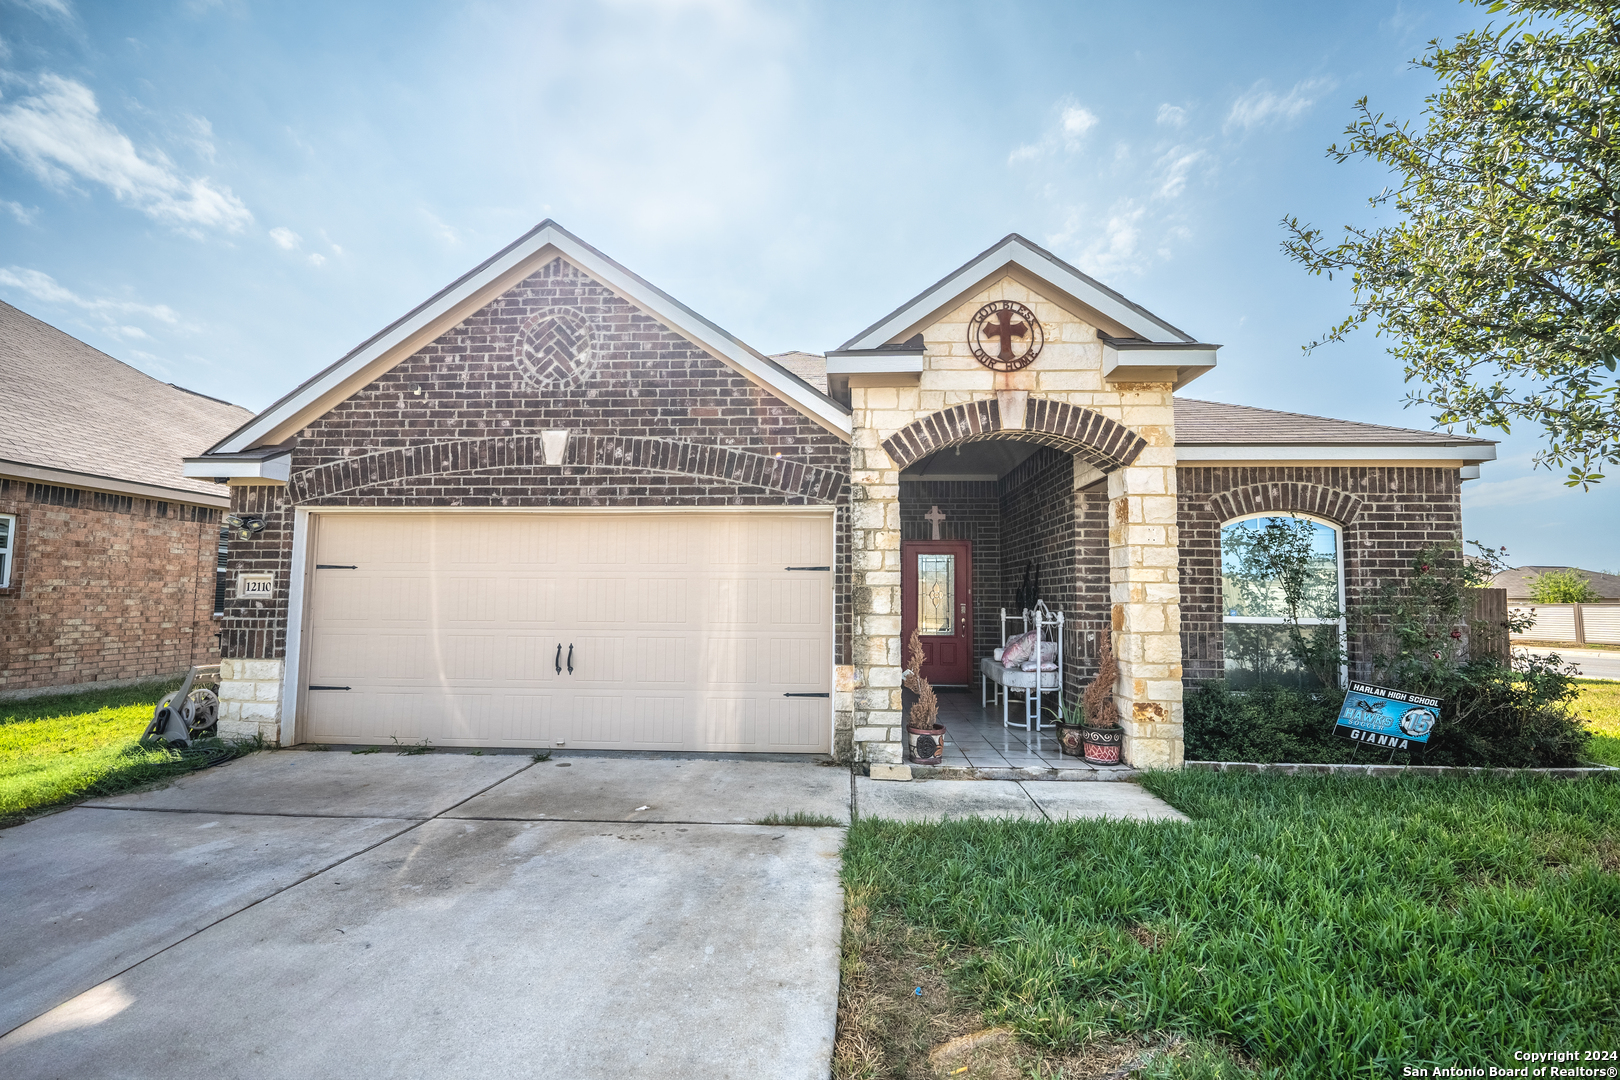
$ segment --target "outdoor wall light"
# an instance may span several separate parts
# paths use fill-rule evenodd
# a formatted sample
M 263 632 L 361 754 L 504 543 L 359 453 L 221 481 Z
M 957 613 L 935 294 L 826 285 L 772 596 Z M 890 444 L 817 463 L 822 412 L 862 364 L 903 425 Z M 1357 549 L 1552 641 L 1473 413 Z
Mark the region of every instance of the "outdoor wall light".
M 223 517 L 223 523 L 225 527 L 235 533 L 239 539 L 248 540 L 264 530 L 265 526 L 264 518 L 257 516 L 249 516 L 230 514 Z

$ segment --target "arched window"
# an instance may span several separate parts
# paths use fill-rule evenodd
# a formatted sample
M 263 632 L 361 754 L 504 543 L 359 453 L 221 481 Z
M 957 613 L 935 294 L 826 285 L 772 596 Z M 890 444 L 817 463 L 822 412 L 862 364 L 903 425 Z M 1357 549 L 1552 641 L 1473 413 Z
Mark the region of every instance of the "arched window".
M 1232 689 L 1244 689 L 1268 681 L 1307 690 L 1321 687 L 1322 677 L 1311 673 L 1299 662 L 1290 646 L 1289 625 L 1296 622 L 1307 638 L 1335 646 L 1344 639 L 1343 544 L 1338 526 L 1302 515 L 1261 515 L 1227 521 L 1221 532 L 1221 592 L 1224 627 L 1225 675 Z M 1341 666 L 1337 676 L 1341 682 L 1346 675 Z

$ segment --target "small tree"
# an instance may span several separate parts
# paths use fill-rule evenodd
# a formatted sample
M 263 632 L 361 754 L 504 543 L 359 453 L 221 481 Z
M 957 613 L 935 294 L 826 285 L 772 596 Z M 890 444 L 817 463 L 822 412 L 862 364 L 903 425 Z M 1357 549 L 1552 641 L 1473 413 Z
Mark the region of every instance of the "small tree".
M 929 682 L 920 674 L 926 658 L 918 631 L 914 629 L 908 642 L 907 668 L 902 674 L 902 682 L 905 687 L 918 695 L 918 700 L 912 707 L 910 725 L 920 730 L 933 730 L 939 726 L 937 721 L 938 709 L 937 698 Z
M 1572 567 L 1543 572 L 1534 576 L 1528 582 L 1532 600 L 1542 604 L 1587 604 L 1599 602 L 1602 598 L 1591 584 L 1590 580 Z
M 1327 151 L 1338 162 L 1367 158 L 1392 168 L 1395 183 L 1369 202 L 1394 222 L 1372 229 L 1348 227 L 1338 244 L 1294 218 L 1285 218 L 1285 251 L 1314 274 L 1349 273 L 1355 293 L 1354 311 L 1307 351 L 1371 320 L 1405 366 L 1406 378 L 1426 386 L 1407 400 L 1434 407 L 1436 423 L 1508 431 L 1514 421 L 1541 425 L 1544 443 L 1536 464 L 1568 466 L 1569 485 L 1597 483 L 1603 463 L 1620 463 L 1620 268 L 1620 60 L 1620 10 L 1609 0 L 1479 0 L 1494 14 L 1508 8 L 1514 21 L 1465 34 L 1443 48 L 1438 39 L 1415 65 L 1433 70 L 1440 85 L 1426 100 L 1424 128 L 1387 120 L 1361 98 L 1345 144 Z

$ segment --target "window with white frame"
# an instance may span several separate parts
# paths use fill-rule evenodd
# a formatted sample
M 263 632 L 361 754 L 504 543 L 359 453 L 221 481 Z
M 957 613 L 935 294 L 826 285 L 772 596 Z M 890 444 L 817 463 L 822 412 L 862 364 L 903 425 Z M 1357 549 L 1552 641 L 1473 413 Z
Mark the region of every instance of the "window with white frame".
M 1303 515 L 1259 515 L 1230 520 L 1221 529 L 1221 586 L 1226 680 L 1233 689 L 1245 689 L 1264 683 L 1277 683 L 1306 691 L 1319 688 L 1323 680 L 1300 664 L 1291 645 L 1290 624 L 1295 621 L 1303 634 L 1336 649 L 1344 639 L 1343 544 L 1338 526 Z M 1346 675 L 1341 665 L 1337 678 L 1342 682 Z
M 0 515 L 0 589 L 9 586 L 11 577 L 16 538 L 16 517 L 8 515 Z

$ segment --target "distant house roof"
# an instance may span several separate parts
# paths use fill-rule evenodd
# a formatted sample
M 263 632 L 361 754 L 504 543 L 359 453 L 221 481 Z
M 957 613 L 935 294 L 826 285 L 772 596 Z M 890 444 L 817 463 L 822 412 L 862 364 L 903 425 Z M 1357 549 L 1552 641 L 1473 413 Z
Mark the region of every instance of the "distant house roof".
M 218 442 L 253 416 L 249 410 L 160 381 L 5 303 L 0 301 L 0 475 L 212 506 L 229 505 L 225 489 L 209 480 L 189 479 L 182 474 L 182 459 Z
M 1176 441 L 1179 445 L 1272 444 L 1382 445 L 1493 446 L 1493 441 L 1419 429 L 1409 429 L 1177 397 L 1175 404 Z
M 1507 589 L 1508 600 L 1530 602 L 1530 580 L 1538 575 L 1552 571 L 1574 570 L 1588 580 L 1596 592 L 1606 601 L 1620 601 L 1620 576 L 1570 567 L 1558 566 L 1526 566 L 1500 572 L 1491 579 L 1491 587 Z
M 779 354 L 771 354 L 769 358 L 799 378 L 820 390 L 824 394 L 828 392 L 827 360 L 824 355 L 797 351 L 792 351 Z

